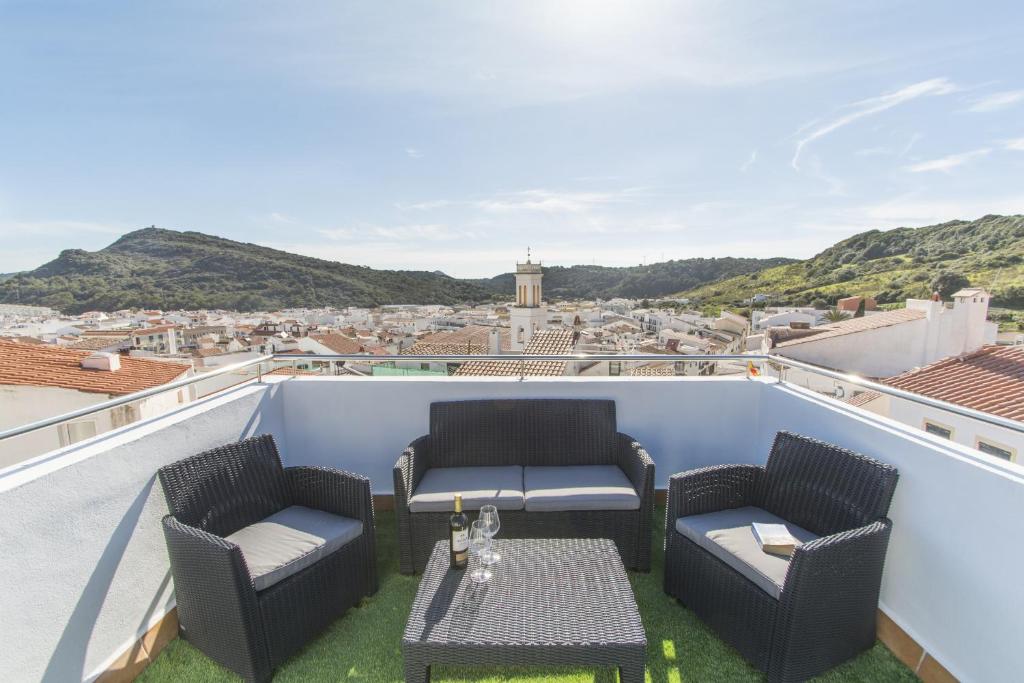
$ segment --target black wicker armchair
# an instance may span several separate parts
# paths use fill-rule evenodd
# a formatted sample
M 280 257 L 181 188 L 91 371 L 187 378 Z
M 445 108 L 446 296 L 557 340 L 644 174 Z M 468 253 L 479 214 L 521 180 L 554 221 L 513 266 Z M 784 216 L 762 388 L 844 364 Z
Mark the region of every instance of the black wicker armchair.
M 462 492 L 465 510 L 478 510 L 482 504 L 495 503 L 500 511 L 502 538 L 609 538 L 616 543 L 625 567 L 649 572 L 654 490 L 654 461 L 633 437 L 617 432 L 615 402 L 610 400 L 552 399 L 505 399 L 437 402 L 430 405 L 430 433 L 413 441 L 396 462 L 393 473 L 401 571 L 407 574 L 422 571 L 436 542 L 447 538 L 453 493 Z
M 782 431 L 777 435 L 766 466 L 722 465 L 677 474 L 670 478 L 666 517 L 665 591 L 690 608 L 773 682 L 809 679 L 871 647 L 875 641 L 876 616 L 883 565 L 891 529 L 887 513 L 898 478 L 897 469 L 842 448 Z M 769 556 L 761 550 L 750 529 L 750 521 L 784 522 L 802 542 L 789 560 Z
M 270 680 L 273 670 L 346 610 L 377 590 L 374 519 L 369 479 L 343 471 L 316 467 L 283 467 L 272 436 L 264 435 L 211 450 L 160 469 L 159 476 L 171 513 L 162 519 L 175 588 L 181 635 L 214 660 L 250 681 Z

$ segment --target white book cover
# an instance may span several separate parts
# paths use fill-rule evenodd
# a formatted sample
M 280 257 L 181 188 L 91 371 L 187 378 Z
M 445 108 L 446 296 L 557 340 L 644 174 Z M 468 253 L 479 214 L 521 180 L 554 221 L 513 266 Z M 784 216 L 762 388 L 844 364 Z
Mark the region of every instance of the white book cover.
M 762 548 L 791 549 L 801 545 L 801 542 L 791 534 L 785 524 L 765 523 L 760 523 L 754 522 L 752 526 L 755 537 Z

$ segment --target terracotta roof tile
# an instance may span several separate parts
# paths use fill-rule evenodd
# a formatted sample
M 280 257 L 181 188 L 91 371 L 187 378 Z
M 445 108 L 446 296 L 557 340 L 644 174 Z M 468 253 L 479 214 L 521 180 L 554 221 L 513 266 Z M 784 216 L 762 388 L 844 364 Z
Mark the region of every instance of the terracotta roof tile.
M 457 370 L 456 376 L 561 376 L 565 374 L 567 363 L 563 361 L 510 361 L 473 361 L 465 363 Z M 574 346 L 573 331 L 569 329 L 549 329 L 536 331 L 531 337 L 524 350 L 524 355 L 559 355 L 571 353 Z
M 917 309 L 898 309 L 891 311 L 872 314 L 857 318 L 853 318 L 812 328 L 808 331 L 816 333 L 803 337 L 781 342 L 772 348 L 783 348 L 805 343 L 837 337 L 909 322 L 926 318 L 925 312 Z
M 47 346 L 43 347 L 0 340 L 0 385 L 44 386 L 66 388 L 84 392 L 106 394 L 114 396 L 128 394 L 165 384 L 178 378 L 191 369 L 189 365 L 121 356 L 120 369 L 114 372 L 82 368 L 80 364 L 82 359 L 91 355 L 89 351 L 84 351 Z
M 852 406 L 861 407 L 870 403 L 883 395 L 879 391 L 861 391 L 846 399 L 845 400 L 846 403 Z
M 360 353 L 365 350 L 362 345 L 356 340 L 341 334 L 331 333 L 326 334 L 310 335 L 313 340 L 332 350 L 334 353 L 343 354 L 355 354 Z
M 883 380 L 886 385 L 1007 418 L 1024 421 L 1024 347 L 990 345 L 968 355 L 943 359 L 924 367 Z

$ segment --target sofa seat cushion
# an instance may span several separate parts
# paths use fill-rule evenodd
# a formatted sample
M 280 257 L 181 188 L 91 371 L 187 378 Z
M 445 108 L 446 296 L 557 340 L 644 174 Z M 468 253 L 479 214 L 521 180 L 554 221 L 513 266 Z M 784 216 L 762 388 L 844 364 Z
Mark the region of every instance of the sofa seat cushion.
M 361 521 L 302 506 L 290 506 L 260 521 L 224 537 L 240 547 L 257 591 L 261 591 L 307 568 L 361 535 L 363 530 Z
M 492 504 L 499 510 L 523 510 L 523 468 L 519 466 L 482 466 L 472 467 L 431 468 L 426 471 L 409 500 L 410 512 L 451 512 L 454 508 L 454 496 L 459 492 L 462 496 L 464 510 L 479 510 L 483 505 Z
M 548 512 L 594 510 L 636 510 L 640 508 L 640 499 L 630 481 L 619 467 L 614 465 L 593 465 L 589 466 L 529 466 L 524 468 L 525 506 L 526 511 Z
M 785 524 L 792 535 L 804 543 L 817 539 L 817 535 L 760 508 L 749 506 L 745 507 L 677 518 L 675 527 L 677 531 L 734 569 L 776 599 L 780 596 L 789 566 L 790 559 L 764 552 L 758 543 L 751 527 L 752 522 Z

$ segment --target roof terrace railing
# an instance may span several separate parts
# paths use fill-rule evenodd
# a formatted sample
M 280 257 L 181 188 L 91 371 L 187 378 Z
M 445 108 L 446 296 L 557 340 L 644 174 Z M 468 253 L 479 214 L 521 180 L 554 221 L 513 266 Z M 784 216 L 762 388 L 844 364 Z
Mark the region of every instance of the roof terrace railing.
M 291 354 L 269 354 L 185 378 L 68 412 L 0 431 L 0 441 L 112 409 L 217 377 L 252 369 L 255 374 L 232 386 L 254 380 L 262 381 L 264 364 L 287 361 L 294 366 L 300 362 L 386 363 L 390 362 L 443 363 L 460 363 L 478 361 L 498 361 L 520 364 L 519 380 L 529 380 L 526 363 L 539 361 L 657 363 L 753 363 L 762 367 L 766 365 L 778 373 L 773 377 L 780 383 L 785 383 L 787 370 L 795 369 L 887 395 L 973 419 L 1024 434 L 1024 422 L 1011 419 L 948 402 L 934 399 L 869 380 L 857 375 L 832 370 L 781 356 L 765 354 L 713 354 L 709 355 L 677 354 L 584 354 L 538 355 L 485 354 L 443 355 Z

